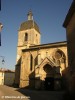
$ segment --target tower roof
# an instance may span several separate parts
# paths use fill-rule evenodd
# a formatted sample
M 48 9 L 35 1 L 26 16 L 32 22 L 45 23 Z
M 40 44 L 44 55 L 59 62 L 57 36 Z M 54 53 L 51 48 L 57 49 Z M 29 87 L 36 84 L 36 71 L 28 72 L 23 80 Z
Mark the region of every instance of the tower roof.
M 27 15 L 28 16 L 28 20 L 22 23 L 21 23 L 19 31 L 20 30 L 21 31 L 33 28 L 38 32 L 40 33 L 39 27 L 38 26 L 34 20 L 33 21 L 33 16 L 32 11 L 29 11 Z
M 21 31 L 33 28 L 40 33 L 40 31 L 38 26 L 33 20 L 30 20 L 23 22 L 21 25 L 19 30 Z

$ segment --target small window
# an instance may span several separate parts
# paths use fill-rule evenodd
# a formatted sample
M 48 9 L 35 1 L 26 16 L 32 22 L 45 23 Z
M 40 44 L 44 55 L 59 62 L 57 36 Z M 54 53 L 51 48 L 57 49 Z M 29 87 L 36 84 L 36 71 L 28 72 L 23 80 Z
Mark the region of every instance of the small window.
M 25 41 L 28 41 L 28 33 L 25 33 Z

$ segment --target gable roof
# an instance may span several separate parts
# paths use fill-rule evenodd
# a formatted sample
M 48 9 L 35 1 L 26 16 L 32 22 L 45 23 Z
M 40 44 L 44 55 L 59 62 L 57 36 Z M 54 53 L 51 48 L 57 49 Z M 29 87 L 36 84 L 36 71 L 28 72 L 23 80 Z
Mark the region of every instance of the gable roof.
M 55 65 L 56 64 L 52 61 L 53 60 L 47 57 L 45 57 L 42 61 L 37 67 L 38 68 L 39 67 L 40 69 L 41 64 L 43 66 L 47 64 L 51 65 L 53 68 Z

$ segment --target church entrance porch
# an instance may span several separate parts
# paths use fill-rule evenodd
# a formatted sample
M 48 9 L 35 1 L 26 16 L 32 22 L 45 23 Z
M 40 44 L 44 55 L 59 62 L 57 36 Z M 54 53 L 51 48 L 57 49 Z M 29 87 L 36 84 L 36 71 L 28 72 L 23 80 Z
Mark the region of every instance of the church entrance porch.
M 45 90 L 54 90 L 54 78 L 52 77 L 46 77 L 45 80 L 44 84 L 45 88 Z
M 58 91 L 62 89 L 62 78 L 55 78 L 54 81 L 54 90 Z
M 46 74 L 46 76 L 44 78 L 44 89 L 47 90 L 54 90 L 54 72 L 55 74 L 53 66 L 49 65 L 51 64 L 47 64 L 45 65 L 44 65 L 43 69 Z
M 46 76 L 45 80 L 41 80 L 39 76 L 38 78 L 35 79 L 35 89 L 38 90 L 43 90 L 54 91 L 58 91 L 62 89 L 62 79 L 61 78 L 47 77 Z
M 35 83 L 35 87 L 38 89 L 45 90 L 53 91 L 54 90 L 61 90 L 61 74 L 60 73 L 56 73 L 55 69 L 57 68 L 50 66 L 52 65 L 47 64 L 45 65 L 44 65 L 42 69 L 39 74 L 38 73 L 39 78 L 36 77 Z

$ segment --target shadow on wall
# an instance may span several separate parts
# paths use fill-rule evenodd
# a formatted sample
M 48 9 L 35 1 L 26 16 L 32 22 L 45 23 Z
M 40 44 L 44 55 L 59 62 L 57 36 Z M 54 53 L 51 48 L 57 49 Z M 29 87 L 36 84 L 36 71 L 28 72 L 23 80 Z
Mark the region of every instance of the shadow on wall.
M 64 85 L 63 84 L 64 82 L 63 82 L 63 78 L 61 77 L 60 73 L 55 73 L 54 69 L 55 69 L 55 67 L 54 68 L 49 68 L 48 70 L 47 69 L 45 69 L 47 74 L 46 74 L 46 77 L 44 78 L 44 80 L 41 79 L 40 75 L 38 75 L 36 78 L 35 71 L 34 71 L 29 75 L 29 85 L 27 87 L 25 87 L 26 89 L 32 89 L 32 90 L 48 90 L 48 91 L 62 91 L 64 89 Z M 57 74 L 58 77 L 55 78 L 54 75 L 54 73 Z M 46 66 L 47 67 L 47 66 Z M 49 70 L 50 70 L 50 71 Z
M 20 88 L 15 91 L 17 91 L 28 97 L 29 100 L 38 100 L 39 97 L 39 100 L 47 100 L 48 97 L 48 100 L 50 99 L 51 100 L 74 100 L 75 96 L 75 94 L 71 92 L 72 93 L 68 92 L 67 86 L 68 88 L 69 84 L 68 83 L 70 75 L 69 72 L 69 68 L 67 68 L 63 71 L 63 75 L 62 80 L 64 86 L 63 87 L 65 88 L 62 88 L 62 91 L 64 89 L 64 91 L 66 92 L 60 91 L 53 91 L 54 89 L 54 85 L 53 87 L 54 82 L 54 78 L 47 78 L 46 77 L 45 82 L 41 80 L 40 79 L 39 77 L 35 79 L 34 75 L 35 77 L 35 72 L 31 73 L 29 77 L 30 79 L 29 84 L 30 85 L 24 88 Z M 43 83 L 45 83 L 44 85 L 45 87 L 44 88 L 45 90 L 41 89 L 43 88 Z M 48 82 L 52 82 L 53 84 L 50 85 Z M 38 90 L 33 90 L 36 88 Z M 46 90 L 50 90 L 48 91 L 44 91 Z M 46 85 L 48 86 L 46 87 L 45 85 Z M 39 88 L 36 87 L 37 85 L 38 87 Z
M 71 69 L 71 67 L 67 67 L 63 72 L 63 81 L 64 83 L 65 93 L 63 97 L 63 100 L 74 100 L 75 96 L 75 76 L 74 72 L 75 74 L 74 70 Z

